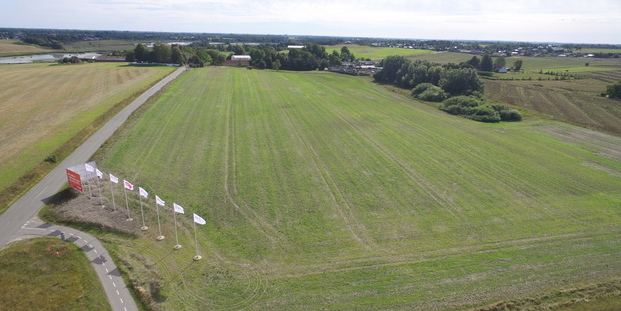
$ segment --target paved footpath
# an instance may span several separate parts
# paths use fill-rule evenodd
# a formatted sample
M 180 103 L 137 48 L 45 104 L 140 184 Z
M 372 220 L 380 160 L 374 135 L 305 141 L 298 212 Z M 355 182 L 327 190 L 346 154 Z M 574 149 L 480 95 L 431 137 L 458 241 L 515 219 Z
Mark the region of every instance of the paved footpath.
M 23 227 L 28 228 L 29 221 L 37 214 L 47 201 L 67 183 L 66 168 L 87 162 L 90 158 L 104 143 L 127 119 L 132 113 L 163 87 L 184 72 L 185 68 L 181 67 L 163 79 L 140 96 L 105 124 L 39 182 L 18 200 L 6 211 L 0 217 L 0 250 L 10 241 L 19 237 Z M 95 238 L 89 236 L 88 240 L 95 244 Z M 125 311 L 124 307 L 112 310 Z M 108 296 L 111 302 L 114 297 Z M 98 265 L 94 264 L 96 270 Z M 30 229 L 25 230 L 37 231 Z
M 66 241 L 77 245 L 85 254 L 92 265 L 101 282 L 113 310 L 132 311 L 138 311 L 137 306 L 126 285 L 119 271 L 107 252 L 100 242 L 94 237 L 88 234 L 69 227 L 41 223 L 36 220 L 31 220 L 22 225 L 17 235 L 20 239 L 38 237 L 56 237 L 61 238 L 61 233 L 64 233 Z

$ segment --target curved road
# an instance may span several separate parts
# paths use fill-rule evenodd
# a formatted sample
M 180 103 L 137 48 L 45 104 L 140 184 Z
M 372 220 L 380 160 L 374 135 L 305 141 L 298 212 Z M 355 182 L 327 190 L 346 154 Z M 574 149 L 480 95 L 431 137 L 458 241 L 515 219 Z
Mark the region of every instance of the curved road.
M 61 233 L 64 233 L 66 241 L 75 244 L 84 252 L 94 269 L 101 282 L 110 304 L 113 310 L 132 311 L 137 311 L 138 309 L 134 300 L 125 284 L 120 272 L 108 254 L 106 250 L 98 240 L 90 234 L 68 227 L 46 224 L 33 219 L 22 225 L 19 234 L 19 239 L 37 237 L 56 237 L 61 238 Z
M 127 119 L 132 113 L 163 87 L 184 72 L 185 68 L 181 67 L 163 79 L 140 96 L 111 119 L 96 132 L 39 182 L 18 200 L 5 212 L 0 217 L 0 250 L 11 241 L 25 234 L 31 234 L 36 231 L 29 221 L 37 214 L 47 201 L 65 185 L 67 181 L 65 168 L 79 164 L 86 163 L 95 152 Z M 113 310 L 128 311 L 137 309 L 136 305 L 125 286 L 121 286 L 118 291 L 126 291 L 132 306 L 119 306 L 116 302 L 118 297 L 110 294 L 108 288 L 106 291 Z M 97 244 L 102 245 L 93 237 L 89 235 L 86 239 L 93 245 Z M 108 284 L 105 273 L 103 278 L 100 277 L 105 289 Z M 41 228 L 51 225 L 37 224 L 35 228 Z M 75 230 L 67 228 L 61 229 L 76 234 Z M 96 271 L 99 267 L 95 261 L 91 261 Z M 78 233 L 82 237 L 87 235 L 83 233 Z M 110 259 L 107 263 L 113 263 Z M 89 252 L 85 251 L 90 258 Z

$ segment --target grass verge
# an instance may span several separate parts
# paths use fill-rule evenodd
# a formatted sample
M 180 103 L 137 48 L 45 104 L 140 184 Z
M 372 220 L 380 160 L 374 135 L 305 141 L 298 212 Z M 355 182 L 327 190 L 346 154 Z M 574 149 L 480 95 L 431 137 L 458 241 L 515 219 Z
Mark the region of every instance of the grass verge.
M 2 291 L 0 291 L 0 310 L 7 310 L 111 310 L 106 296 L 100 282 L 83 252 L 73 244 L 69 243 L 64 244 L 57 238 L 37 238 L 16 243 L 0 251 L 0 280 L 2 280 Z

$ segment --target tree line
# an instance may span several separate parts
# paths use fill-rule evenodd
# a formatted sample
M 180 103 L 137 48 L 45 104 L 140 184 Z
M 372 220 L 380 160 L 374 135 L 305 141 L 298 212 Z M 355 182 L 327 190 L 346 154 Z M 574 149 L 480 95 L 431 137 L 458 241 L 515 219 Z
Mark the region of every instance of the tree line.
M 412 90 L 411 96 L 424 101 L 441 102 L 440 109 L 449 113 L 463 116 L 474 120 L 483 122 L 520 121 L 521 117 L 520 113 L 503 105 L 489 103 L 482 99 L 484 91 L 484 83 L 479 77 L 476 69 L 466 66 L 442 65 L 423 60 L 411 61 L 402 56 L 389 56 L 380 63 L 382 69 L 374 74 L 374 81 L 385 83 Z
M 161 63 L 172 63 L 194 67 L 202 67 L 206 65 L 221 65 L 233 55 L 251 55 L 250 65 L 258 69 L 267 69 L 301 71 L 315 70 L 340 65 L 344 62 L 350 62 L 355 60 L 355 56 L 345 45 L 339 51 L 333 50 L 330 54 L 326 51 L 325 47 L 315 43 L 310 43 L 301 48 L 290 49 L 286 52 L 286 46 L 266 44 L 258 45 L 215 45 L 202 41 L 186 46 L 176 45 L 172 47 L 166 44 L 156 43 L 151 50 L 142 44 L 137 44 L 133 50 L 126 52 L 126 60 L 130 62 Z

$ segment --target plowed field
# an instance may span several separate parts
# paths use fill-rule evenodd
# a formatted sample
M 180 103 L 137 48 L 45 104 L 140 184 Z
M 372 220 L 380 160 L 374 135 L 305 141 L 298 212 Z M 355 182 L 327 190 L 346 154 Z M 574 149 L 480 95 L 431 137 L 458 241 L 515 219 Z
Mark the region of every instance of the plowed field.
M 581 80 L 559 81 L 499 81 L 485 80 L 486 86 L 486 98 L 534 111 L 550 118 L 589 128 L 603 131 L 621 136 L 621 101 L 602 97 L 600 93 L 605 91 L 606 85 L 621 79 L 621 70 L 614 71 L 600 71 L 586 73 L 590 78 Z

